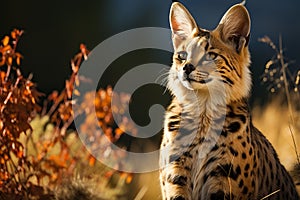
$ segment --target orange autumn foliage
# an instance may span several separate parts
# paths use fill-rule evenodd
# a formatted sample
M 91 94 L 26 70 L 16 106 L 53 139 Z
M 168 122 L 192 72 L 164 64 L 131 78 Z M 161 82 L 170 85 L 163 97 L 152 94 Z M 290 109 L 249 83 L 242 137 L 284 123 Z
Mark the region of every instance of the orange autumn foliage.
M 71 65 L 72 73 L 69 78 L 65 83 L 65 87 L 62 92 L 54 91 L 41 103 L 40 100 L 43 96 L 36 88 L 34 83 L 31 80 L 32 77 L 26 78 L 21 74 L 21 61 L 23 57 L 17 50 L 17 44 L 24 31 L 15 29 L 8 35 L 3 37 L 0 44 L 0 199 L 52 199 L 54 194 L 52 190 L 61 184 L 66 177 L 71 177 L 75 175 L 77 166 L 94 167 L 97 163 L 97 159 L 87 151 L 84 146 L 80 147 L 75 154 L 72 150 L 72 143 L 68 142 L 70 132 L 75 132 L 72 124 L 74 121 L 74 116 L 72 95 L 78 96 L 83 95 L 84 100 L 80 106 L 81 112 L 87 117 L 80 128 L 82 132 L 86 129 L 99 131 L 99 137 L 95 138 L 95 143 L 100 142 L 102 137 L 107 137 L 112 142 L 116 142 L 125 131 L 130 131 L 135 134 L 137 132 L 133 124 L 130 124 L 126 118 L 122 119 L 121 128 L 116 125 L 113 119 L 113 112 L 120 114 L 124 112 L 125 107 L 123 105 L 129 98 L 124 94 L 113 94 L 112 88 L 102 89 L 96 92 L 96 99 L 91 99 L 89 93 L 85 94 L 81 94 L 76 88 L 81 82 L 78 72 L 82 62 L 88 58 L 89 51 L 85 45 L 81 44 L 79 53 L 77 53 L 71 61 Z M 117 174 L 126 179 L 126 183 L 130 183 L 132 179 L 132 175 L 107 168 L 107 173 Z M 91 117 L 87 107 L 89 106 L 95 106 L 98 120 L 96 123 Z M 31 124 L 34 121 L 38 121 L 44 133 L 37 134 Z M 112 94 L 116 97 L 117 101 L 116 107 L 112 108 L 111 103 Z M 101 151 L 98 153 L 103 153 L 111 144 L 104 144 Z M 77 135 L 75 140 L 79 140 Z M 110 155 L 116 157 L 120 155 Z M 86 135 L 87 138 L 92 136 Z

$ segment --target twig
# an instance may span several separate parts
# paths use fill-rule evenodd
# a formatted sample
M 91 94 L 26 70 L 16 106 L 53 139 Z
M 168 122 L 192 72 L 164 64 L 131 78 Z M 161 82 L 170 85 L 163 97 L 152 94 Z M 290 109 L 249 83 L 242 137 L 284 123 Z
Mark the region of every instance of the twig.
M 289 123 L 289 127 L 291 135 L 293 142 L 295 152 L 297 161 L 300 166 L 300 158 L 297 150 L 297 146 L 294 134 L 290 125 Z
M 74 119 L 72 115 L 64 124 L 62 128 L 61 129 L 61 135 L 64 137 L 65 136 L 66 132 L 69 127 L 72 123 L 73 123 Z
M 135 200 L 141 200 L 144 196 L 148 189 L 148 187 L 144 186 L 143 186 L 134 199 Z
M 9 78 L 11 70 L 11 65 L 7 65 L 7 69 L 5 78 L 5 82 L 7 82 Z
M 286 73 L 288 64 L 284 62 L 283 53 L 282 42 L 282 38 L 280 35 L 279 40 L 279 48 L 278 57 L 280 61 L 282 69 L 283 78 L 285 90 L 286 98 L 287 98 L 288 108 L 292 124 L 294 125 L 295 124 L 294 119 L 291 102 L 291 98 L 289 92 L 289 84 L 288 82 Z
M 65 89 L 64 89 L 59 96 L 55 101 L 55 102 L 51 107 L 47 114 L 49 116 L 50 116 L 54 113 L 56 109 L 60 104 L 60 102 L 64 100 L 65 96 L 65 91 L 66 93 Z
M 5 107 L 5 106 L 8 102 L 12 95 L 14 90 L 17 86 L 19 83 L 19 82 L 22 78 L 22 76 L 18 76 L 18 77 L 13 87 L 9 93 L 8 94 L 4 102 L 3 101 L 3 105 L 0 112 L 2 113 Z
M 261 200 L 267 199 L 269 197 L 281 191 L 279 190 L 281 189 L 279 189 L 275 191 L 260 199 Z

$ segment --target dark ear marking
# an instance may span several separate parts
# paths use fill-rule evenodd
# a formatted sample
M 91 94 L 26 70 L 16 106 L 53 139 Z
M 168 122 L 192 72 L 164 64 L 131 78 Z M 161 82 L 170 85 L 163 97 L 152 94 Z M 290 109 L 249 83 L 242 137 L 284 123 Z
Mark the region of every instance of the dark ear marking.
M 233 40 L 233 42 L 236 46 L 236 48 L 235 48 L 237 53 L 240 53 L 243 47 L 247 47 L 249 43 L 250 37 L 250 33 L 247 37 L 239 36 L 233 36 L 232 42 Z
M 236 52 L 239 53 L 241 52 L 242 48 L 247 46 L 249 40 L 247 42 L 247 38 L 243 37 L 244 36 L 231 36 L 233 37 L 229 38 L 230 42 L 231 40 L 235 46 Z M 248 38 L 249 39 L 249 36 Z

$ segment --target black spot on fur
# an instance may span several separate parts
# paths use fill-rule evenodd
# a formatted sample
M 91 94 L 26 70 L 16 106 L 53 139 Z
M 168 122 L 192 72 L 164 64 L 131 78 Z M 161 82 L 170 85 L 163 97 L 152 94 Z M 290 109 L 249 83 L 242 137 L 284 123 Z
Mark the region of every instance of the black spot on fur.
M 168 118 L 170 119 L 174 119 L 172 120 L 177 119 L 177 120 L 181 117 L 179 115 L 173 115 Z
M 222 130 L 221 134 L 219 135 L 226 137 L 227 137 L 228 133 L 226 130 Z
M 229 149 L 232 155 L 234 156 L 238 156 L 238 151 L 237 151 L 231 146 L 230 145 Z
M 176 161 L 176 162 L 180 161 L 180 156 L 177 155 L 177 154 L 173 154 L 169 156 L 169 163 Z
M 211 151 L 215 151 L 219 149 L 219 145 L 216 144 L 211 150 Z
M 269 161 L 269 166 L 271 171 L 273 171 L 273 166 L 271 161 Z
M 239 131 L 240 127 L 241 127 L 239 122 L 234 122 L 230 124 L 229 123 L 228 130 L 229 132 L 234 133 L 238 131 Z
M 186 157 L 192 158 L 192 156 L 189 152 L 185 152 L 182 154 Z
M 235 116 L 235 112 L 234 114 L 232 106 L 228 106 L 228 110 L 231 110 L 227 113 L 227 117 L 234 118 Z
M 251 146 L 249 150 L 249 155 L 251 156 L 253 152 L 253 150 Z
M 181 196 L 174 196 L 176 197 L 171 197 L 170 200 L 185 200 L 185 198 Z
M 170 132 L 175 131 L 179 129 L 179 125 L 180 121 L 178 120 L 174 121 L 170 121 L 168 124 L 168 129 Z
M 257 162 L 255 160 L 253 167 L 254 168 L 258 167 L 257 166 Z
M 244 186 L 242 193 L 245 195 L 248 193 L 248 187 Z
M 240 114 L 241 115 L 237 115 L 237 117 L 241 120 L 243 124 L 246 123 L 246 117 L 245 116 Z
M 204 51 L 207 51 L 209 47 L 209 43 L 207 42 L 204 49 L 206 50 Z M 199 34 L 200 34 L 200 33 L 199 32 Z M 200 37 L 201 37 L 201 36 L 200 35 Z
M 248 162 L 245 166 L 244 170 L 247 171 L 248 171 L 250 167 L 249 163 Z
M 246 147 L 246 142 L 244 142 L 246 141 L 242 142 L 242 146 L 245 147 Z
M 174 184 L 174 185 L 185 186 L 187 183 L 187 177 L 180 175 L 176 175 L 172 177 L 170 174 L 167 179 L 168 182 Z
M 266 174 L 266 168 L 264 164 L 263 163 L 262 174 Z
M 242 158 L 245 159 L 248 157 L 246 155 L 243 151 L 242 156 Z
M 230 196 L 229 195 L 224 193 L 224 192 L 220 190 L 216 192 L 211 194 L 210 196 L 210 200 L 229 200 L 230 198 Z
M 252 180 L 251 185 L 254 189 L 255 186 L 255 182 L 256 181 Z
M 216 200 L 225 199 L 224 196 L 225 198 L 225 193 L 222 191 L 218 191 L 218 192 L 211 194 L 210 199 L 212 200 Z
M 168 126 L 175 126 L 179 125 L 180 121 L 181 120 L 173 120 L 175 121 L 170 121 L 168 124 Z
M 237 180 L 238 177 L 241 173 L 240 165 L 239 167 L 238 165 L 234 171 L 233 166 L 232 164 L 221 164 L 223 165 L 218 165 L 215 170 L 211 171 L 209 175 L 210 176 L 214 176 L 219 177 L 217 176 L 229 177 L 234 180 Z
M 241 169 L 239 165 L 236 167 L 236 174 L 239 175 L 241 174 Z
M 241 179 L 238 186 L 240 187 L 238 188 L 242 188 L 244 186 L 244 182 L 243 179 Z

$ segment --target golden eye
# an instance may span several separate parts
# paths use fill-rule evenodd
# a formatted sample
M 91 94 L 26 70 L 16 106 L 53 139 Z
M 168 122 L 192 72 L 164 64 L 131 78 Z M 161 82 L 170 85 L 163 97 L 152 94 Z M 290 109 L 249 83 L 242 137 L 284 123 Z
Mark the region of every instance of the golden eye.
M 211 61 L 216 59 L 218 55 L 219 54 L 217 54 L 213 52 L 209 52 L 205 55 L 205 59 L 208 61 Z
M 185 51 L 181 51 L 177 53 L 178 55 L 178 60 L 179 58 L 182 62 L 183 61 L 187 59 L 187 52 Z

